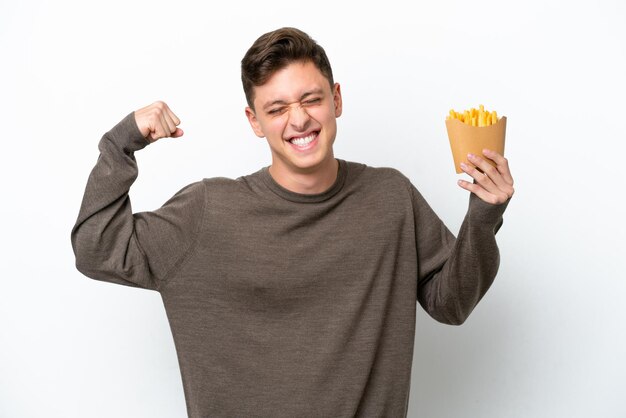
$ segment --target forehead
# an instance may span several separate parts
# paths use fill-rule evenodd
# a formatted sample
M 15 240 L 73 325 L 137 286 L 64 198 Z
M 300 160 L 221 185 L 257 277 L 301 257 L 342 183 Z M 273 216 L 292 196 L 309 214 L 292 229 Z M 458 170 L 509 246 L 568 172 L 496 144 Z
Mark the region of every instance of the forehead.
M 330 83 L 312 62 L 293 62 L 284 68 L 277 71 L 271 76 L 265 84 L 254 87 L 255 107 L 260 107 L 269 102 L 279 100 L 287 102 L 297 101 L 303 94 L 317 90 L 321 90 L 326 93 L 331 93 Z

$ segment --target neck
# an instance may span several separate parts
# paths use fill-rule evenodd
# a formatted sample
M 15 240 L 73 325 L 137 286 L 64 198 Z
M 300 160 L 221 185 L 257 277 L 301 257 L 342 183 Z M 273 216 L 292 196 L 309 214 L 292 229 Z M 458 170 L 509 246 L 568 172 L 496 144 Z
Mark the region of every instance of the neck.
M 282 187 L 293 192 L 303 194 L 317 194 L 322 193 L 330 188 L 335 182 L 337 178 L 339 165 L 338 161 L 334 157 L 322 166 L 308 172 L 295 172 L 287 170 L 280 170 L 276 164 L 272 164 L 268 169 L 273 179 Z

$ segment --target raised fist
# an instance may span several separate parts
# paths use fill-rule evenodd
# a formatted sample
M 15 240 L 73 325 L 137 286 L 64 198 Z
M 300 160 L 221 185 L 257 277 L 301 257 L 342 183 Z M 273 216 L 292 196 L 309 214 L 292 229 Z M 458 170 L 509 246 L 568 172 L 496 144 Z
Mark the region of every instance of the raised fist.
M 150 105 L 140 109 L 134 112 L 135 119 L 140 131 L 145 138 L 151 142 L 154 142 L 160 138 L 169 137 L 177 138 L 183 136 L 183 130 L 177 127 L 180 123 L 179 119 L 163 101 L 158 101 Z

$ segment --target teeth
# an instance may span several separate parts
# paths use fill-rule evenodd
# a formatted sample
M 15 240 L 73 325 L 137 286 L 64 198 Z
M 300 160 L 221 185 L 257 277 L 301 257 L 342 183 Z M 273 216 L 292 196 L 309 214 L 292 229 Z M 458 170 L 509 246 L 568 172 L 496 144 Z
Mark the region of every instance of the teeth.
M 301 146 L 309 144 L 315 137 L 316 135 L 317 134 L 313 133 L 312 134 L 306 137 L 302 138 L 295 138 L 289 141 L 294 144 Z

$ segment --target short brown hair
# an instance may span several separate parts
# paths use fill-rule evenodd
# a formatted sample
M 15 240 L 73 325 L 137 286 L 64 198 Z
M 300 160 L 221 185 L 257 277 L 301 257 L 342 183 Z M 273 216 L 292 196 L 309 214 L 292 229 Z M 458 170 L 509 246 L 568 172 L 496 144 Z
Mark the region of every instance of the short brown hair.
M 319 45 L 307 34 L 296 28 L 285 27 L 265 34 L 258 38 L 246 53 L 241 63 L 241 75 L 244 91 L 248 105 L 254 110 L 254 87 L 264 85 L 274 73 L 286 67 L 293 62 L 312 62 L 329 82 L 332 90 L 334 84 L 331 66 L 323 48 Z

